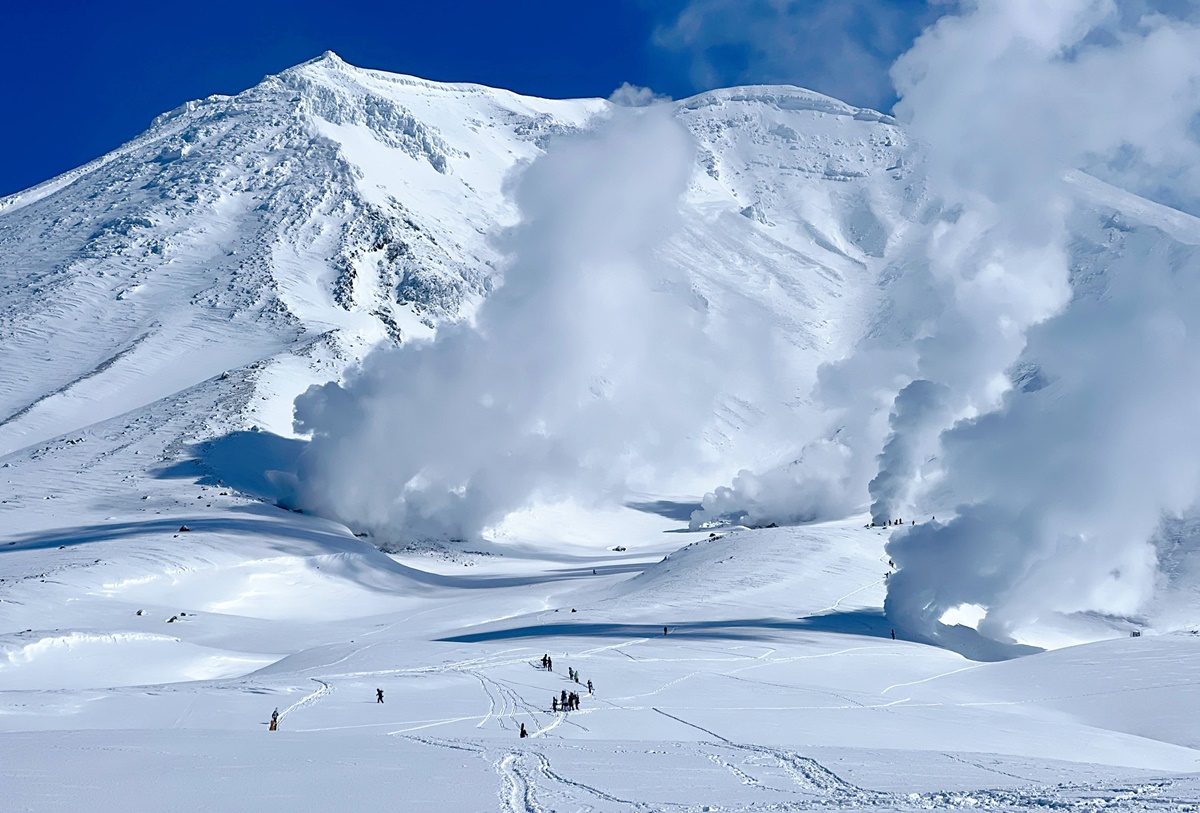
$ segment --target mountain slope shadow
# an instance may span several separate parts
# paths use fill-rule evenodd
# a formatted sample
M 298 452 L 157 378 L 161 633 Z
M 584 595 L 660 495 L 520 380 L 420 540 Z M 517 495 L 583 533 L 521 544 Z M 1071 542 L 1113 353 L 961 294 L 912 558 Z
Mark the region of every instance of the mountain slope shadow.
M 797 622 L 798 626 L 815 631 L 888 638 L 895 632 L 897 640 L 913 641 L 934 646 L 952 651 L 970 660 L 985 662 L 1001 661 L 1038 653 L 1045 650 L 1038 647 L 1010 642 L 1003 642 L 988 638 L 969 627 L 959 625 L 949 626 L 940 624 L 932 636 L 913 636 L 896 629 L 881 610 L 854 610 L 833 612 L 800 618 Z
M 629 501 L 624 503 L 625 507 L 647 513 L 682 522 L 689 522 L 693 513 L 701 508 L 700 503 L 674 501 L 661 499 L 652 501 Z
M 157 476 L 164 478 L 195 479 L 199 484 L 223 486 L 288 507 L 294 505 L 295 475 L 299 458 L 307 444 L 304 440 L 287 438 L 264 431 L 240 431 L 190 446 L 191 457 L 158 471 Z

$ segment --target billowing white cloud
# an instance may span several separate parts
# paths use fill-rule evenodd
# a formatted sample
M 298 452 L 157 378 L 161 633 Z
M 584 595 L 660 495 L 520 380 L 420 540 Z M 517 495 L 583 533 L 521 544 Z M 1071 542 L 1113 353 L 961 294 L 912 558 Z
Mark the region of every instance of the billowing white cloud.
M 312 388 L 296 401 L 296 429 L 313 437 L 302 459 L 299 500 L 306 507 L 392 538 L 469 537 L 536 498 L 620 496 L 628 478 L 687 466 L 696 452 L 695 436 L 713 419 L 716 384 L 705 370 L 715 370 L 704 329 L 705 314 L 693 308 L 689 283 L 655 257 L 655 250 L 677 226 L 678 206 L 695 162 L 690 137 L 665 108 L 614 109 L 612 119 L 592 132 L 564 137 L 520 174 L 514 191 L 522 222 L 501 240 L 508 259 L 501 286 L 482 304 L 474 322 L 442 326 L 434 341 L 374 351 L 342 382 Z
M 987 610 L 981 629 L 998 638 L 1050 611 L 1132 612 L 1149 596 L 1156 579 L 1151 538 L 1164 512 L 1183 510 L 1200 495 L 1200 436 L 1187 426 L 1173 397 L 1195 341 L 1194 290 L 1178 283 L 1179 261 L 1145 256 L 1136 275 L 1114 268 L 1104 303 L 1070 298 L 1070 224 L 1078 199 L 1066 180 L 1076 167 L 1109 168 L 1108 178 L 1121 182 L 1120 156 L 1134 154 L 1143 160 L 1135 192 L 1160 186 L 1185 199 L 1197 192 L 1193 169 L 1200 153 L 1191 127 L 1200 108 L 1200 31 L 1190 22 L 1160 14 L 1128 15 L 1114 0 L 979 0 L 926 32 L 892 70 L 901 98 L 895 112 L 927 146 L 930 188 L 952 207 L 929 243 L 929 267 L 948 304 L 920 343 L 917 375 L 896 400 L 891 430 L 872 489 L 878 519 L 910 507 L 919 468 L 936 455 L 941 479 L 958 504 L 954 516 L 898 534 L 888 547 L 900 570 L 889 584 L 888 612 L 896 622 L 919 634 L 936 635 L 941 614 L 965 602 Z M 1038 395 L 1008 391 L 1008 374 L 1032 335 L 1040 339 L 1027 351 L 1055 387 Z M 1173 442 L 1136 442 L 1152 426 L 1174 438 Z
M 658 93 L 647 87 L 634 85 L 628 82 L 624 82 L 609 95 L 609 101 L 615 104 L 626 107 L 643 107 L 664 102 L 672 101 L 670 96 Z
M 1152 539 L 1163 517 L 1188 509 L 1200 496 L 1200 437 L 1191 425 L 1200 312 L 1200 251 L 1165 251 L 1152 228 L 1103 232 L 1090 173 L 1124 189 L 1194 212 L 1200 192 L 1200 31 L 1196 3 L 1092 1 L 972 0 L 927 30 L 892 69 L 900 99 L 894 111 L 923 146 L 922 174 L 930 204 L 928 230 L 894 262 L 906 270 L 888 282 L 894 317 L 912 320 L 901 332 L 918 337 L 909 345 L 887 347 L 868 337 L 851 357 L 823 369 L 812 400 L 827 411 L 831 432 L 806 444 L 792 464 L 762 473 L 746 473 L 706 497 L 695 523 L 724 517 L 760 524 L 845 516 L 869 501 L 875 521 L 934 513 L 942 520 L 898 531 L 887 549 L 901 569 L 890 581 L 887 610 L 899 628 L 937 638 L 943 613 L 967 603 L 987 611 L 980 630 L 1000 639 L 1048 613 L 1089 611 L 1127 615 L 1145 604 L 1159 578 Z M 1102 292 L 1082 292 L 1072 284 L 1072 264 L 1086 261 L 1105 282 Z M 1020 369 L 1037 378 L 1038 386 L 1012 389 Z M 1185 245 L 1198 238 L 1172 234 Z

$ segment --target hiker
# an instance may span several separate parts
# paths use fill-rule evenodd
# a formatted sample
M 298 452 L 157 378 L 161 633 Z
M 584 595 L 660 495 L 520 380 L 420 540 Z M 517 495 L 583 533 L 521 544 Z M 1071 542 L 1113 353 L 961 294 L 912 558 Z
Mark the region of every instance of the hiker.
M 891 628 L 891 639 L 894 640 L 896 639 L 895 630 Z
M 520 726 L 519 738 L 526 738 L 529 736 L 526 730 L 524 723 L 521 723 Z
M 547 655 L 546 658 L 546 667 L 548 671 L 553 671 L 553 665 L 552 658 Z
M 577 670 L 574 674 L 574 682 L 578 684 L 580 683 L 580 676 Z
M 663 628 L 663 633 L 665 637 L 668 633 L 668 629 L 665 625 Z
M 558 713 L 558 700 L 557 696 L 552 696 L 552 713 Z
M 275 708 L 271 716 L 271 723 L 277 723 L 279 716 L 279 712 L 278 708 Z
M 541 660 L 541 665 L 543 669 L 547 669 L 548 655 L 543 653 Z
M 377 703 L 380 704 L 384 703 L 383 690 L 378 688 L 376 689 L 377 696 Z
M 596 570 L 594 567 L 592 570 L 592 575 L 597 575 Z
M 578 711 L 580 707 L 580 697 L 577 693 L 573 693 L 572 698 L 573 706 L 574 710 Z
M 566 689 L 562 689 L 560 697 L 560 701 L 565 710 L 568 700 Z
M 592 681 L 589 679 L 586 683 L 589 695 L 594 694 L 594 689 Z

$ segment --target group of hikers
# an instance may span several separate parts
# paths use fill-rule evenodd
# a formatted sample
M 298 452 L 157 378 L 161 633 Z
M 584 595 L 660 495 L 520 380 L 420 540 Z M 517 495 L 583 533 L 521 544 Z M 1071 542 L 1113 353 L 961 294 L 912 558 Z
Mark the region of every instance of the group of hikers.
M 560 710 L 565 711 L 579 711 L 580 697 L 579 693 L 573 692 L 568 693 L 564 688 L 559 696 L 552 695 L 552 712 L 557 714 Z
M 882 527 L 901 526 L 905 524 L 902 519 L 898 519 L 894 520 L 887 520 L 878 523 L 873 520 L 865 527 L 872 528 Z M 909 525 L 915 525 L 915 521 L 910 520 Z
M 558 696 L 552 695 L 551 712 L 579 710 L 580 706 L 580 695 L 576 692 L 567 692 L 564 688 Z M 584 685 L 578 670 L 568 666 L 568 679 L 574 683 Z M 542 668 L 548 671 L 553 671 L 553 660 L 549 654 L 543 654 L 541 661 Z M 589 695 L 594 693 L 594 683 L 589 679 L 586 684 Z

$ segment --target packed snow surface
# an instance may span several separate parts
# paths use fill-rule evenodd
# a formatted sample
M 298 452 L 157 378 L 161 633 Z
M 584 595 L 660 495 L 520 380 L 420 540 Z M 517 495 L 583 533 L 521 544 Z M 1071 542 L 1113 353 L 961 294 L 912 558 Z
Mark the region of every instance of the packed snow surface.
M 212 97 L 161 116 L 145 135 L 86 167 L 0 201 L 0 768 L 6 811 L 287 810 L 591 811 L 1027 809 L 1200 810 L 1200 637 L 1191 631 L 1188 533 L 1167 561 L 1176 596 L 1136 638 L 1127 619 L 1084 618 L 1051 630 L 1054 649 L 990 641 L 959 625 L 951 648 L 897 638 L 881 610 L 890 573 L 885 533 L 861 513 L 787 527 L 691 526 L 697 494 L 742 467 L 789 463 L 774 441 L 784 411 L 798 433 L 819 426 L 807 398 L 820 363 L 842 357 L 863 337 L 902 342 L 913 338 L 886 286 L 904 270 L 907 236 L 925 206 L 905 132 L 887 117 L 792 87 L 746 87 L 704 94 L 669 108 L 698 145 L 677 232 L 659 254 L 699 309 L 717 316 L 751 315 L 779 338 L 776 388 L 755 402 L 732 369 L 704 437 L 708 467 L 661 494 L 530 502 L 470 542 L 396 538 L 291 509 L 289 478 L 305 442 L 292 434 L 292 402 L 311 385 L 334 380 L 376 346 L 427 340 L 445 321 L 477 312 L 502 258 L 493 236 L 518 220 L 509 177 L 557 136 L 592 127 L 613 113 L 602 100 L 544 101 L 472 85 L 444 85 L 354 68 L 328 54 L 233 97 Z M 1135 259 L 1149 242 L 1168 253 L 1200 242 L 1196 220 L 1082 178 L 1079 254 Z M 1080 266 L 1081 285 L 1103 290 L 1102 268 Z M 582 694 L 577 712 L 551 709 L 564 690 Z

